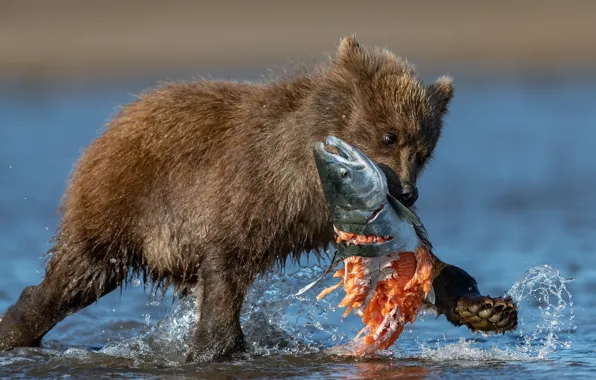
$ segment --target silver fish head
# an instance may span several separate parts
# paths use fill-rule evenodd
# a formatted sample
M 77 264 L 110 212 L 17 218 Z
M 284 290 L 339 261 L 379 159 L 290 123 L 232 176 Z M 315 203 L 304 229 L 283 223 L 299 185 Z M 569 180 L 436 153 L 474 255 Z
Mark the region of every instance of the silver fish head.
M 338 235 L 338 249 L 340 257 L 357 256 L 375 257 L 385 254 L 415 247 L 419 244 L 413 225 L 417 219 L 408 209 L 388 194 L 387 181 L 383 171 L 361 151 L 336 137 L 331 136 L 326 139 L 327 145 L 336 149 L 338 154 L 328 151 L 323 143 L 318 143 L 313 146 L 315 160 L 326 201 L 335 230 Z M 341 238 L 346 236 L 351 236 L 346 240 Z
M 322 142 L 314 143 L 313 150 L 316 164 L 326 200 L 332 211 L 337 210 L 373 210 L 379 207 L 386 199 L 386 194 L 388 193 L 387 180 L 383 172 L 369 158 L 356 148 L 333 136 L 329 136 L 326 140 L 327 145 L 336 149 L 338 154 L 332 153 L 327 150 Z

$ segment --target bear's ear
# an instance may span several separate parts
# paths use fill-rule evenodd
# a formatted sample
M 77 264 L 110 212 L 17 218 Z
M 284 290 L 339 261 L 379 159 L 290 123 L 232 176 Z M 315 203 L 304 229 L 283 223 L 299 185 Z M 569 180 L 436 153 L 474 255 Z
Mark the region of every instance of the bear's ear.
M 358 42 L 355 35 L 344 37 L 340 40 L 338 51 L 338 56 L 343 56 L 356 54 L 360 52 L 361 50 L 360 44 Z
M 339 45 L 336 60 L 341 63 L 347 64 L 356 62 L 361 61 L 363 52 L 361 47 L 354 35 L 350 35 L 352 36 L 345 37 L 341 39 Z
M 440 113 L 445 113 L 447 110 L 454 93 L 454 89 L 452 83 L 452 78 L 447 76 L 442 76 L 437 79 L 435 83 L 429 85 L 430 95 L 433 102 L 436 106 Z

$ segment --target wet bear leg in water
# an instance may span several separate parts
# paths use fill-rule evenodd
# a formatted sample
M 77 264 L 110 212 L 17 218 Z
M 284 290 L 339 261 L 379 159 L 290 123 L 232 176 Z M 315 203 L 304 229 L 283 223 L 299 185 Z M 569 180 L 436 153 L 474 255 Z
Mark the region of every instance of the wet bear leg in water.
M 47 266 L 44 280 L 38 285 L 25 288 L 16 303 L 8 308 L 0 320 L 0 351 L 18 347 L 37 346 L 47 332 L 66 317 L 84 308 L 115 289 L 125 281 L 130 270 L 138 268 L 135 264 L 101 258 L 86 251 L 72 249 L 53 252 Z M 198 274 L 198 283 L 187 283 L 186 287 L 195 285 L 197 300 L 197 324 L 194 330 L 187 361 L 204 361 L 223 360 L 229 358 L 234 354 L 244 352 L 246 347 L 240 323 L 240 315 L 247 289 L 255 276 L 246 274 L 246 268 L 239 266 L 235 267 L 216 257 L 211 260 L 204 261 Z M 229 267 L 229 271 L 222 271 L 221 267 Z
M 469 274 L 459 267 L 442 262 L 435 256 L 436 263 L 433 275 L 433 286 L 435 293 L 435 303 L 433 307 L 439 315 L 444 314 L 447 320 L 456 327 L 464 325 L 472 331 L 478 331 L 503 333 L 517 329 L 518 319 L 517 307 L 510 297 L 499 297 L 493 298 L 488 295 L 484 296 L 480 293 L 476 280 Z
M 0 320 L 0 351 L 17 347 L 36 346 L 50 329 L 66 317 L 84 308 L 118 287 L 123 274 L 117 270 L 117 265 L 107 261 L 95 260 L 92 256 L 79 252 L 67 254 L 54 254 L 48 264 L 45 279 L 37 286 L 29 286 L 23 290 L 18 300 L 14 305 L 10 306 Z
M 239 274 L 235 271 L 224 271 L 213 269 L 219 266 L 203 263 L 200 271 L 199 280 L 195 291 L 197 299 L 197 323 L 191 341 L 187 358 L 187 362 L 221 360 L 228 359 L 234 355 L 243 353 L 246 348 L 244 337 L 240 322 L 240 316 L 245 296 L 251 281 L 247 281 L 246 277 Z

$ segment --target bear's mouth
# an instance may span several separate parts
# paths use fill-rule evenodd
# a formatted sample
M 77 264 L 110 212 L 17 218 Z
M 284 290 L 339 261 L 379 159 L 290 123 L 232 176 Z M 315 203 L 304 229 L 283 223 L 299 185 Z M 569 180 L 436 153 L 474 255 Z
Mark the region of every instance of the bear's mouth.
M 367 235 L 361 235 L 354 233 L 350 232 L 342 231 L 338 229 L 334 226 L 334 230 L 336 234 L 336 243 L 339 244 L 344 241 L 347 246 L 351 244 L 357 245 L 365 245 L 382 244 L 392 240 L 395 237 L 389 236 Z

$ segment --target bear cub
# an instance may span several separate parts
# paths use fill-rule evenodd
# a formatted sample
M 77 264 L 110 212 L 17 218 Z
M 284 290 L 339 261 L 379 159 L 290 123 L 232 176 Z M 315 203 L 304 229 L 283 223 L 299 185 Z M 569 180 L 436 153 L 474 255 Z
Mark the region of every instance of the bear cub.
M 332 134 L 357 147 L 382 167 L 388 179 L 390 192 L 410 207 L 418 197 L 416 181 L 434 151 L 453 92 L 451 80 L 445 76 L 430 84 L 422 84 L 410 63 L 381 48 L 364 48 L 352 37 L 343 38 L 335 55 L 312 71 L 263 83 L 243 83 L 207 80 L 166 84 L 142 94 L 137 100 L 123 107 L 77 162 L 61 204 L 62 217 L 41 285 L 26 287 L 15 305 L 8 309 L 0 321 L 0 350 L 39 344 L 43 336 L 58 322 L 129 281 L 134 274 L 141 274 L 146 281 L 166 288 L 172 284 L 178 293 L 194 288 L 198 299 L 197 321 L 188 360 L 221 360 L 245 349 L 239 314 L 248 288 L 257 275 L 290 256 L 296 257 L 306 251 L 319 252 L 333 242 L 334 234 L 312 156 L 311 145 Z M 446 294 L 442 313 L 449 314 L 460 294 Z

